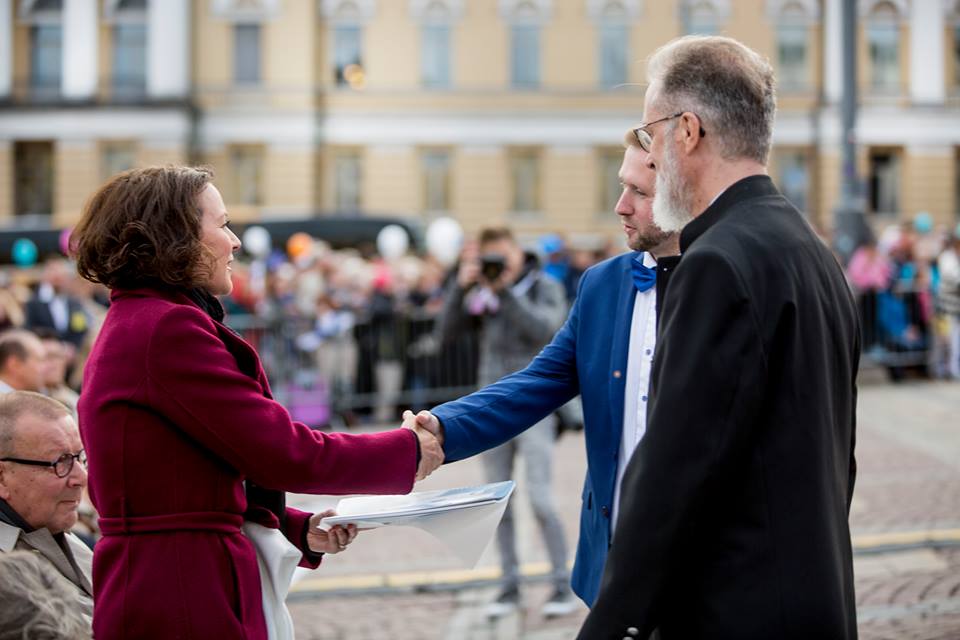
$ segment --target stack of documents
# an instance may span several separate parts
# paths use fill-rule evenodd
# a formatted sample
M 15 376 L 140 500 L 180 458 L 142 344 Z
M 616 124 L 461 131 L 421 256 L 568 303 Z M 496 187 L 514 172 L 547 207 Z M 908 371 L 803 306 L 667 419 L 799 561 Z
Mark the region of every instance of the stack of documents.
M 515 487 L 514 480 L 479 486 L 422 492 L 407 495 L 354 497 L 341 500 L 336 508 L 337 515 L 321 519 L 320 527 L 326 529 L 335 525 L 355 524 L 360 530 L 390 525 L 417 527 L 430 533 L 443 542 L 468 566 L 475 566 L 492 537 Z

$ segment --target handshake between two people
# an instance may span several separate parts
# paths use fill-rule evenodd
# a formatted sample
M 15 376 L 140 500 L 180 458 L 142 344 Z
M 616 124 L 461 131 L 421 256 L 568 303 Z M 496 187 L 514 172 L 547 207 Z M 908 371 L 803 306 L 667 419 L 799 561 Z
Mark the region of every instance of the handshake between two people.
M 439 420 L 428 411 L 424 410 L 416 414 L 408 410 L 403 413 L 402 428 L 410 429 L 415 432 L 419 440 L 420 450 L 420 462 L 417 470 L 416 481 L 424 480 L 444 462 L 443 442 L 443 432 Z
M 424 410 L 415 415 L 412 411 L 406 410 L 403 415 L 402 428 L 410 429 L 417 435 L 420 447 L 420 460 L 416 476 L 417 481 L 423 480 L 441 465 L 444 460 L 442 428 L 438 419 L 428 411 Z M 360 532 L 354 523 L 346 526 L 336 525 L 327 530 L 320 529 L 319 525 L 322 518 L 338 515 L 334 509 L 329 509 L 311 516 L 307 537 L 308 546 L 313 552 L 334 554 L 344 551 L 355 539 Z

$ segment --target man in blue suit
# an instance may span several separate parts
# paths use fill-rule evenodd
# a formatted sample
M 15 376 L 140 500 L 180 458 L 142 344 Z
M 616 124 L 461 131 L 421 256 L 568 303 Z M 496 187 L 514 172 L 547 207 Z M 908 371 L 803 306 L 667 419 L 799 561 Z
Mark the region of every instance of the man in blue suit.
M 583 489 L 580 534 L 572 580 L 573 590 L 590 606 L 595 601 L 611 537 L 622 473 L 645 429 L 647 392 L 656 335 L 656 318 L 668 275 L 679 258 L 678 236 L 663 232 L 653 224 L 651 207 L 656 174 L 647 166 L 647 156 L 632 133 L 627 133 L 624 158 L 619 175 L 623 190 L 615 209 L 623 225 L 627 243 L 633 251 L 602 262 L 583 273 L 574 305 L 563 327 L 528 366 L 468 396 L 419 413 L 415 420 L 441 437 L 447 462 L 467 458 L 510 440 L 577 395 L 582 396 L 588 467 Z M 414 420 L 410 412 L 405 421 Z

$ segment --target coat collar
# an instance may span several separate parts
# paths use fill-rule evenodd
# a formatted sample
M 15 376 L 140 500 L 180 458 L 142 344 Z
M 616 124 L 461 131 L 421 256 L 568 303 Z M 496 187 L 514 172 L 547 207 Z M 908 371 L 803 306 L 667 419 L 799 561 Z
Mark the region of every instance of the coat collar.
M 21 529 L 5 522 L 0 522 L 0 553 L 8 553 L 14 550 L 14 549 L 22 531 Z
M 261 385 L 264 393 L 267 397 L 272 398 L 272 392 L 265 372 L 254 349 L 235 331 L 222 322 L 211 317 L 208 312 L 200 307 L 197 302 L 183 292 L 172 289 L 145 288 L 111 290 L 111 303 L 121 299 L 149 298 L 165 300 L 172 303 L 191 306 L 201 311 L 213 322 L 220 337 L 227 348 L 235 358 L 242 372 L 258 381 Z
M 199 308 L 199 305 L 183 292 L 174 289 L 145 287 L 139 288 L 123 289 L 119 288 L 111 289 L 110 294 L 110 299 L 111 303 L 126 298 L 139 298 L 143 297 L 160 299 L 179 304 L 186 304 Z
M 681 254 L 686 253 L 692 243 L 717 222 L 736 204 L 744 200 L 771 195 L 780 194 L 769 175 L 758 174 L 744 178 L 736 182 L 725 190 L 703 213 L 695 218 L 685 226 L 681 232 L 680 241 Z
M 19 544 L 35 551 L 43 556 L 65 577 L 82 589 L 88 596 L 92 597 L 91 574 L 92 554 L 76 537 L 69 533 L 64 534 L 64 540 L 67 550 L 60 546 L 48 529 L 43 528 L 28 532 L 4 522 L 0 522 L 0 552 L 8 553 L 17 549 Z

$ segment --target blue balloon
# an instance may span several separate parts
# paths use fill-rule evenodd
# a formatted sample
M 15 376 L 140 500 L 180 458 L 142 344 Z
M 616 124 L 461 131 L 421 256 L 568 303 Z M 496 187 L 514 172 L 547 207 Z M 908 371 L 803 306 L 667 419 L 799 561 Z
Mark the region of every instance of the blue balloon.
M 31 240 L 27 238 L 19 238 L 13 244 L 11 253 L 13 262 L 20 267 L 28 267 L 32 266 L 36 263 L 38 255 L 38 250 L 36 244 Z

